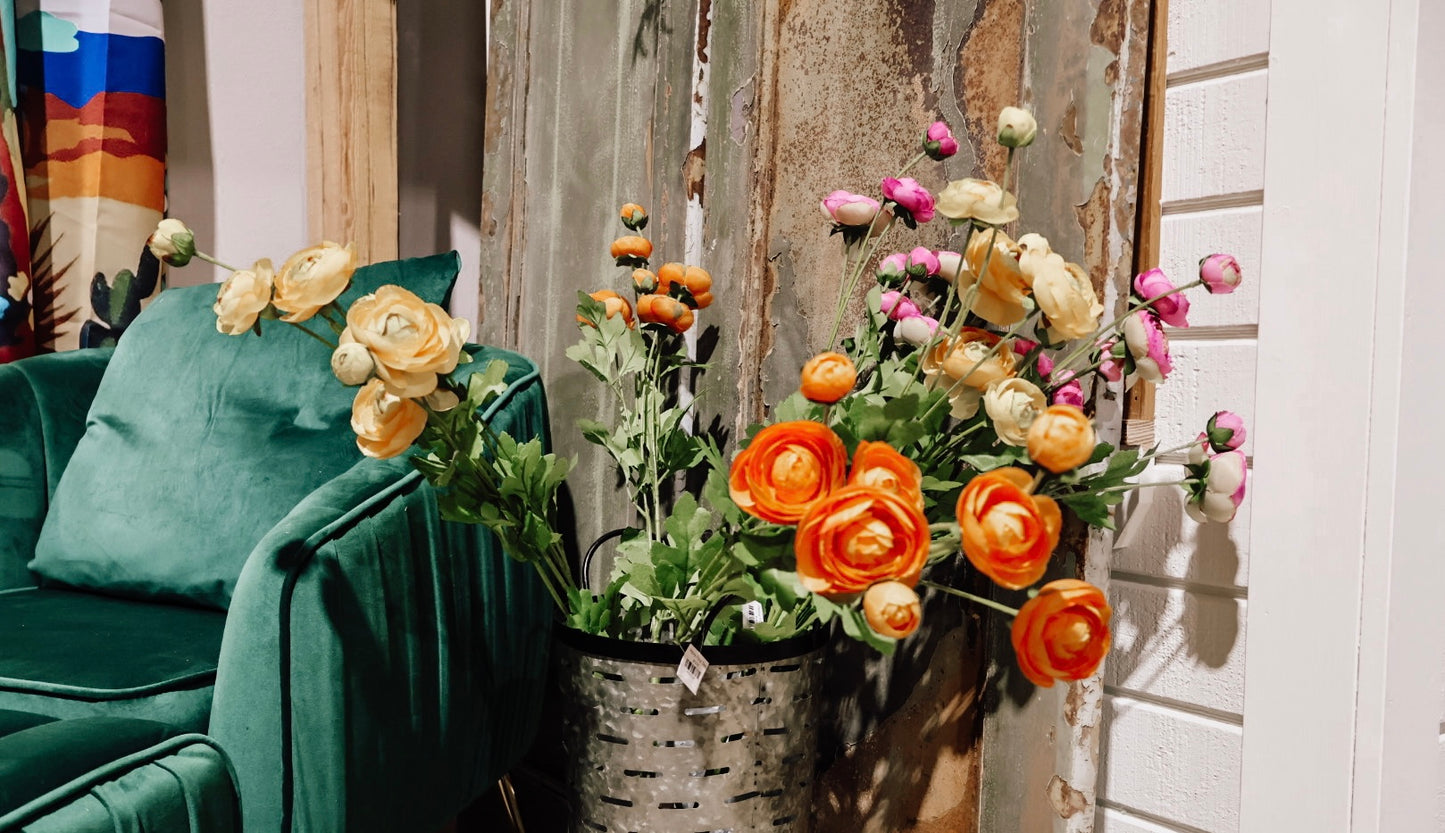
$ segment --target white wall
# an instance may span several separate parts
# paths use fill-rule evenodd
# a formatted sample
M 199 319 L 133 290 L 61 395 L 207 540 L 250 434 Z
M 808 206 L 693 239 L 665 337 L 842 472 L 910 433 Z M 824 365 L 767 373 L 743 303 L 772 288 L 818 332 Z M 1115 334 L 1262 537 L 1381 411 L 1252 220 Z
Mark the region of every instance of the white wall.
M 304 99 L 304 43 L 301 4 L 284 0 L 165 2 L 168 146 L 168 215 L 185 220 L 196 230 L 198 247 L 237 267 L 267 255 L 277 262 L 308 243 L 306 193 L 306 115 Z M 170 280 L 175 286 L 199 283 L 225 276 L 202 262 L 170 270 Z
M 1231 526 L 1197 524 L 1183 513 L 1183 492 L 1175 486 L 1141 490 L 1118 539 L 1111 572 L 1111 601 L 1115 608 L 1115 647 L 1106 666 L 1106 726 L 1097 829 L 1110 833 L 1234 833 L 1239 827 L 1251 514 L 1248 500 Z M 1240 259 L 1246 282 L 1237 293 L 1220 297 L 1192 291 L 1191 328 L 1169 330 L 1177 370 L 1156 393 L 1156 438 L 1165 448 L 1179 446 L 1198 434 L 1215 409 L 1235 410 L 1253 427 L 1264 169 L 1264 127 L 1269 39 L 1269 0 L 1170 0 L 1160 266 L 1179 284 L 1196 278 L 1198 258 L 1213 252 L 1231 252 Z M 1179 480 L 1185 472 L 1177 463 L 1151 469 L 1152 480 Z

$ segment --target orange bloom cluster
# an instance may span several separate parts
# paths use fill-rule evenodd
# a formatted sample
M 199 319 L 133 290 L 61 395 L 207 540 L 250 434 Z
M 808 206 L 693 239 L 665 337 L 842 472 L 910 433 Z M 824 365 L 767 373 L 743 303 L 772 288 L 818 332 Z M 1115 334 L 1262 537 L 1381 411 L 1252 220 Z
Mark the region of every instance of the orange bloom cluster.
M 920 607 L 913 586 L 917 584 L 929 552 L 930 533 L 923 509 L 920 469 L 885 443 L 863 442 L 857 447 L 849 473 L 846 451 L 840 437 L 819 422 L 800 420 L 773 424 L 761 430 L 732 463 L 728 486 L 734 502 L 747 513 L 773 523 L 796 525 L 794 548 L 799 578 L 807 589 L 829 599 L 850 598 L 866 591 L 864 612 L 870 627 L 880 634 L 897 638 L 912 632 L 920 620 Z
M 635 307 L 613 291 L 607 289 L 592 293 L 591 297 L 606 304 L 608 319 L 621 314 L 629 326 L 634 326 L 633 312 L 639 322 L 664 326 L 676 333 L 684 333 L 695 324 L 694 311 L 708 307 L 713 301 L 711 274 L 699 267 L 677 263 L 665 263 L 655 273 L 646 267 L 653 253 L 652 243 L 637 233 L 620 236 L 610 245 L 610 254 L 619 266 L 634 267 L 631 277 L 636 296 Z M 626 203 L 619 209 L 619 217 L 630 232 L 638 232 L 646 226 L 648 217 L 644 208 L 634 203 Z M 584 318 L 578 316 L 579 324 L 589 324 Z
M 1062 529 L 1062 513 L 1051 497 L 1030 494 L 1032 479 L 1028 473 L 1019 468 L 1003 468 L 980 474 L 968 483 L 958 498 L 957 511 L 964 553 L 975 567 L 1003 587 L 1016 590 L 1027 587 L 1042 578 Z

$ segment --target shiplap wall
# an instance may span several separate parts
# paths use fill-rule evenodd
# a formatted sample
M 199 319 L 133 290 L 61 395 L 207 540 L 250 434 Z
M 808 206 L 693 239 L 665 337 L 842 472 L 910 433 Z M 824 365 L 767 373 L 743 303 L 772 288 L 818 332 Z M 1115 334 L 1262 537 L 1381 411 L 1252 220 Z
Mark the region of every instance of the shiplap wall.
M 1232 525 L 1199 525 L 1185 516 L 1183 492 L 1175 486 L 1141 490 L 1124 519 L 1112 564 L 1111 599 L 1115 609 L 1115 647 L 1106 669 L 1106 726 L 1097 829 L 1111 833 L 1235 833 L 1239 821 L 1250 509 L 1247 501 Z M 1155 434 L 1162 447 L 1173 448 L 1196 436 L 1214 410 L 1227 407 L 1251 421 L 1254 393 L 1264 168 L 1264 139 L 1270 0 L 1169 0 L 1160 265 L 1179 284 L 1196 278 L 1198 257 L 1219 251 L 1235 253 L 1247 278 L 1239 292 L 1223 297 L 1192 291 L 1191 328 L 1169 331 L 1177 370 L 1157 391 Z M 1153 467 L 1149 479 L 1173 482 L 1184 474 L 1177 462 Z

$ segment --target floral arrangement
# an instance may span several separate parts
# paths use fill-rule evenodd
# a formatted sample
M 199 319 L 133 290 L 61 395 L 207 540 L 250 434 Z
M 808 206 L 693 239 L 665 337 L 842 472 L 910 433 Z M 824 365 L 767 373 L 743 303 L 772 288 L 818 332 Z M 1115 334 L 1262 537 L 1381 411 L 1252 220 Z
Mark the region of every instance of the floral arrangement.
M 350 248 L 328 243 L 296 253 L 275 271 L 265 259 L 232 274 L 218 290 L 217 330 L 239 336 L 273 319 L 302 329 L 332 350 L 331 365 L 341 383 L 359 386 L 351 419 L 363 454 L 390 458 L 415 447 L 411 462 L 440 490 L 443 516 L 492 528 L 513 557 L 535 564 L 568 627 L 619 638 L 671 642 L 777 640 L 838 621 L 846 634 L 886 652 L 921 624 L 920 590 L 959 596 L 1013 617 L 1011 635 L 1023 675 L 1042 687 L 1092 674 L 1108 651 L 1110 608 L 1101 590 L 1076 579 L 1042 582 L 1069 518 L 1111 529 L 1113 508 L 1134 488 L 1180 485 L 1196 521 L 1228 522 L 1244 497 L 1244 424 L 1228 410 L 1215 413 L 1196 440 L 1176 449 L 1121 449 L 1099 441 L 1087 409 L 1099 386 L 1165 380 L 1174 369 L 1164 326 L 1187 327 L 1188 289 L 1231 293 L 1242 279 L 1234 258 L 1218 253 L 1201 260 L 1198 280 L 1177 286 L 1157 268 L 1136 276 L 1125 310 L 1108 322 L 1090 276 L 1035 233 L 1007 234 L 1021 215 L 1008 183 L 1016 152 L 1032 143 L 1037 127 L 1030 113 L 1007 107 L 999 116 L 997 139 L 1009 151 L 1000 184 L 979 178 L 952 181 L 935 196 L 906 174 L 918 163 L 950 157 L 959 147 L 943 121 L 926 128 L 918 152 L 871 197 L 838 189 L 822 198 L 820 210 L 846 250 L 830 338 L 801 370 L 798 391 L 776 407 L 768 424 L 752 426 L 730 460 L 717 438 L 690 428 L 700 421 L 698 401 L 680 391 L 679 380 L 703 373 L 684 337 L 713 301 L 713 276 L 698 266 L 667 261 L 654 270 L 645 209 L 630 202 L 619 211 L 626 232 L 609 247 L 625 286 L 578 295 L 579 340 L 567 353 L 609 390 L 614 407 L 608 421 L 579 421 L 581 433 L 608 453 L 636 511 L 636 525 L 620 532 L 613 574 L 596 592 L 577 580 L 556 523 L 557 496 L 572 463 L 488 427 L 477 415 L 501 389 L 505 364 L 468 368 L 467 324 L 398 287 L 386 286 L 341 310 L 336 302 L 356 265 Z M 931 566 L 960 556 L 999 587 L 1020 594 L 1018 608 L 928 578 Z M 957 250 L 912 249 L 879 255 L 892 230 L 941 220 L 952 226 Z M 153 252 L 174 266 L 204 255 L 182 223 L 166 219 L 149 242 Z M 1138 483 L 1136 477 L 1164 453 L 1187 452 L 1186 478 L 1174 484 Z M 871 281 L 862 323 L 840 340 L 844 317 L 865 278 Z M 703 485 L 694 492 L 677 487 L 687 474 Z

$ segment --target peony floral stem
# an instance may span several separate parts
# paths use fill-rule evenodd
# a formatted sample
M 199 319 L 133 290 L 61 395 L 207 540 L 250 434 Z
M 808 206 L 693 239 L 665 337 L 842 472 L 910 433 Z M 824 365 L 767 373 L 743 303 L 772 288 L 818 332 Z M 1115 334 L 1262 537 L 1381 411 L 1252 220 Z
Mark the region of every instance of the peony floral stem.
M 881 207 L 869 225 L 867 235 L 868 244 L 866 250 L 854 265 L 852 272 L 845 280 L 839 299 L 830 335 L 825 345 L 825 349 L 831 349 L 836 342 L 843 315 L 846 310 L 847 300 L 852 297 L 862 274 L 863 268 L 872 258 L 875 253 L 883 235 L 891 228 L 894 218 L 890 215 L 883 228 L 874 235 L 874 225 L 883 212 Z
M 926 152 L 920 152 L 905 163 L 898 173 L 895 178 L 900 178 L 910 170 L 915 165 L 923 159 L 927 155 Z
M 213 257 L 197 250 L 194 255 L 195 257 L 231 272 L 242 271 L 234 267 L 224 263 Z
M 1152 308 L 1156 302 L 1172 295 L 1181 293 L 1194 287 L 1203 285 L 1204 281 L 1200 279 L 1180 286 L 1131 306 L 1109 324 L 1097 330 L 1090 336 L 1084 340 L 1082 345 L 1070 353 L 1066 357 L 1055 364 L 1056 372 L 1068 369 L 1069 364 L 1094 346 L 1099 338 L 1113 331 L 1132 315 L 1145 308 Z
M 921 580 L 921 585 L 980 604 L 998 611 L 1010 616 L 1018 616 L 1018 609 L 1012 608 L 998 602 L 942 584 L 927 580 Z
M 333 343 L 305 327 L 301 324 L 296 322 L 284 322 L 289 324 L 304 333 L 320 342 L 333 352 L 336 349 L 337 345 Z
M 1163 486 L 1183 486 L 1203 482 L 1197 478 L 1188 478 L 1178 481 L 1135 483 L 1127 483 L 1117 486 L 1101 488 L 1091 490 L 1096 494 L 1131 491 L 1144 488 Z

